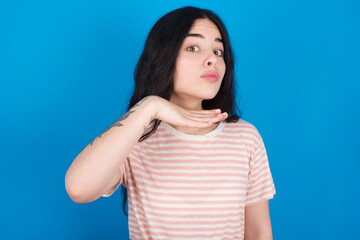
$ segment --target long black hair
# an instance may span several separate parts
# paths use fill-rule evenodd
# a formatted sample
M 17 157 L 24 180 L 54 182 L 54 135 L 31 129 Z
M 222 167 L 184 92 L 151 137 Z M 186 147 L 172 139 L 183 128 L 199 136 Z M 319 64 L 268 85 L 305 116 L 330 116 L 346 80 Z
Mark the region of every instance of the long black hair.
M 190 30 L 195 20 L 200 19 L 208 19 L 214 23 L 220 31 L 224 47 L 224 60 L 226 67 L 226 71 L 220 88 L 217 94 L 213 99 L 203 100 L 202 105 L 204 110 L 221 108 L 222 112 L 227 112 L 229 116 L 225 122 L 236 122 L 240 117 L 240 113 L 237 108 L 235 99 L 234 76 L 234 60 L 227 30 L 219 17 L 211 11 L 194 7 L 184 7 L 175 10 L 165 15 L 157 21 L 151 30 L 146 40 L 144 49 L 134 71 L 135 88 L 127 109 L 128 110 L 145 97 L 151 95 L 159 96 L 169 101 L 173 91 L 173 81 L 177 58 L 179 50 L 183 42 Z M 143 141 L 156 131 L 161 121 L 155 118 L 151 129 L 142 136 L 138 141 Z M 121 184 L 123 200 L 123 210 L 126 216 L 128 216 L 125 210 L 127 198 L 127 189 Z

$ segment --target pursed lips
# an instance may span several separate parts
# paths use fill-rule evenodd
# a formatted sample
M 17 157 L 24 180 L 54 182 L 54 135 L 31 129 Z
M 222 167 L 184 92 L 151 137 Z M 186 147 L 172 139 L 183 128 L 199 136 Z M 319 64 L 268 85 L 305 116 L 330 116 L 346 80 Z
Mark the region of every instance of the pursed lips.
M 200 77 L 210 81 L 213 82 L 217 81 L 219 78 L 219 73 L 215 71 L 208 71 L 204 73 L 200 76 Z

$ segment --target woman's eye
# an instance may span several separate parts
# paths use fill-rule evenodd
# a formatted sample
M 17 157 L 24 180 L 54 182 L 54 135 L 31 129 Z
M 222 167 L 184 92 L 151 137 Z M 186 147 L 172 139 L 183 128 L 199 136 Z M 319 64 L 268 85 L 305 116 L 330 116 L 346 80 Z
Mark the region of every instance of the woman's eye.
M 223 51 L 218 49 L 214 51 L 214 54 L 218 56 L 223 56 Z
M 197 51 L 200 49 L 196 46 L 191 46 L 187 48 L 187 50 L 192 51 Z

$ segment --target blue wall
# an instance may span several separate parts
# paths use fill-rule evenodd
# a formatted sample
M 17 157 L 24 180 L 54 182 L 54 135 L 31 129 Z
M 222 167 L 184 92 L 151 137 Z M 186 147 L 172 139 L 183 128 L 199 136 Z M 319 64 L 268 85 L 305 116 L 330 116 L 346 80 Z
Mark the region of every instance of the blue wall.
M 1 202 L 0 209 L 0 239 L 128 239 L 127 218 L 122 214 L 120 190 L 109 198 L 103 198 L 88 204 L 73 203 L 65 191 L 64 176 L 72 161 L 84 147 L 124 113 L 132 88 L 132 72 L 142 50 L 147 33 L 158 18 L 173 9 L 187 5 L 192 5 L 212 9 L 222 17 L 229 31 L 236 59 L 236 75 L 238 83 L 238 98 L 244 119 L 255 125 L 264 139 L 277 192 L 270 204 L 274 240 L 327 239 L 355 239 L 360 237 L 358 228 L 360 182 L 358 178 L 360 139 L 360 2 L 356 0 L 320 1 L 301 0 L 209 1 L 83 1 L 10 1 L 2 0 L 0 4 L 0 104 L 1 108 L 0 169 Z

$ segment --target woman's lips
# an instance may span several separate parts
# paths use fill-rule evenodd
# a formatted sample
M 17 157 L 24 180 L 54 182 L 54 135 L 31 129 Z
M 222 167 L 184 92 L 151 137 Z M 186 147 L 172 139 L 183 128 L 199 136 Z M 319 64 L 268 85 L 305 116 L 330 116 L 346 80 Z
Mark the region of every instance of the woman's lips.
M 208 71 L 204 73 L 200 76 L 200 77 L 212 82 L 214 82 L 218 81 L 219 77 L 219 73 L 218 73 L 215 71 Z

